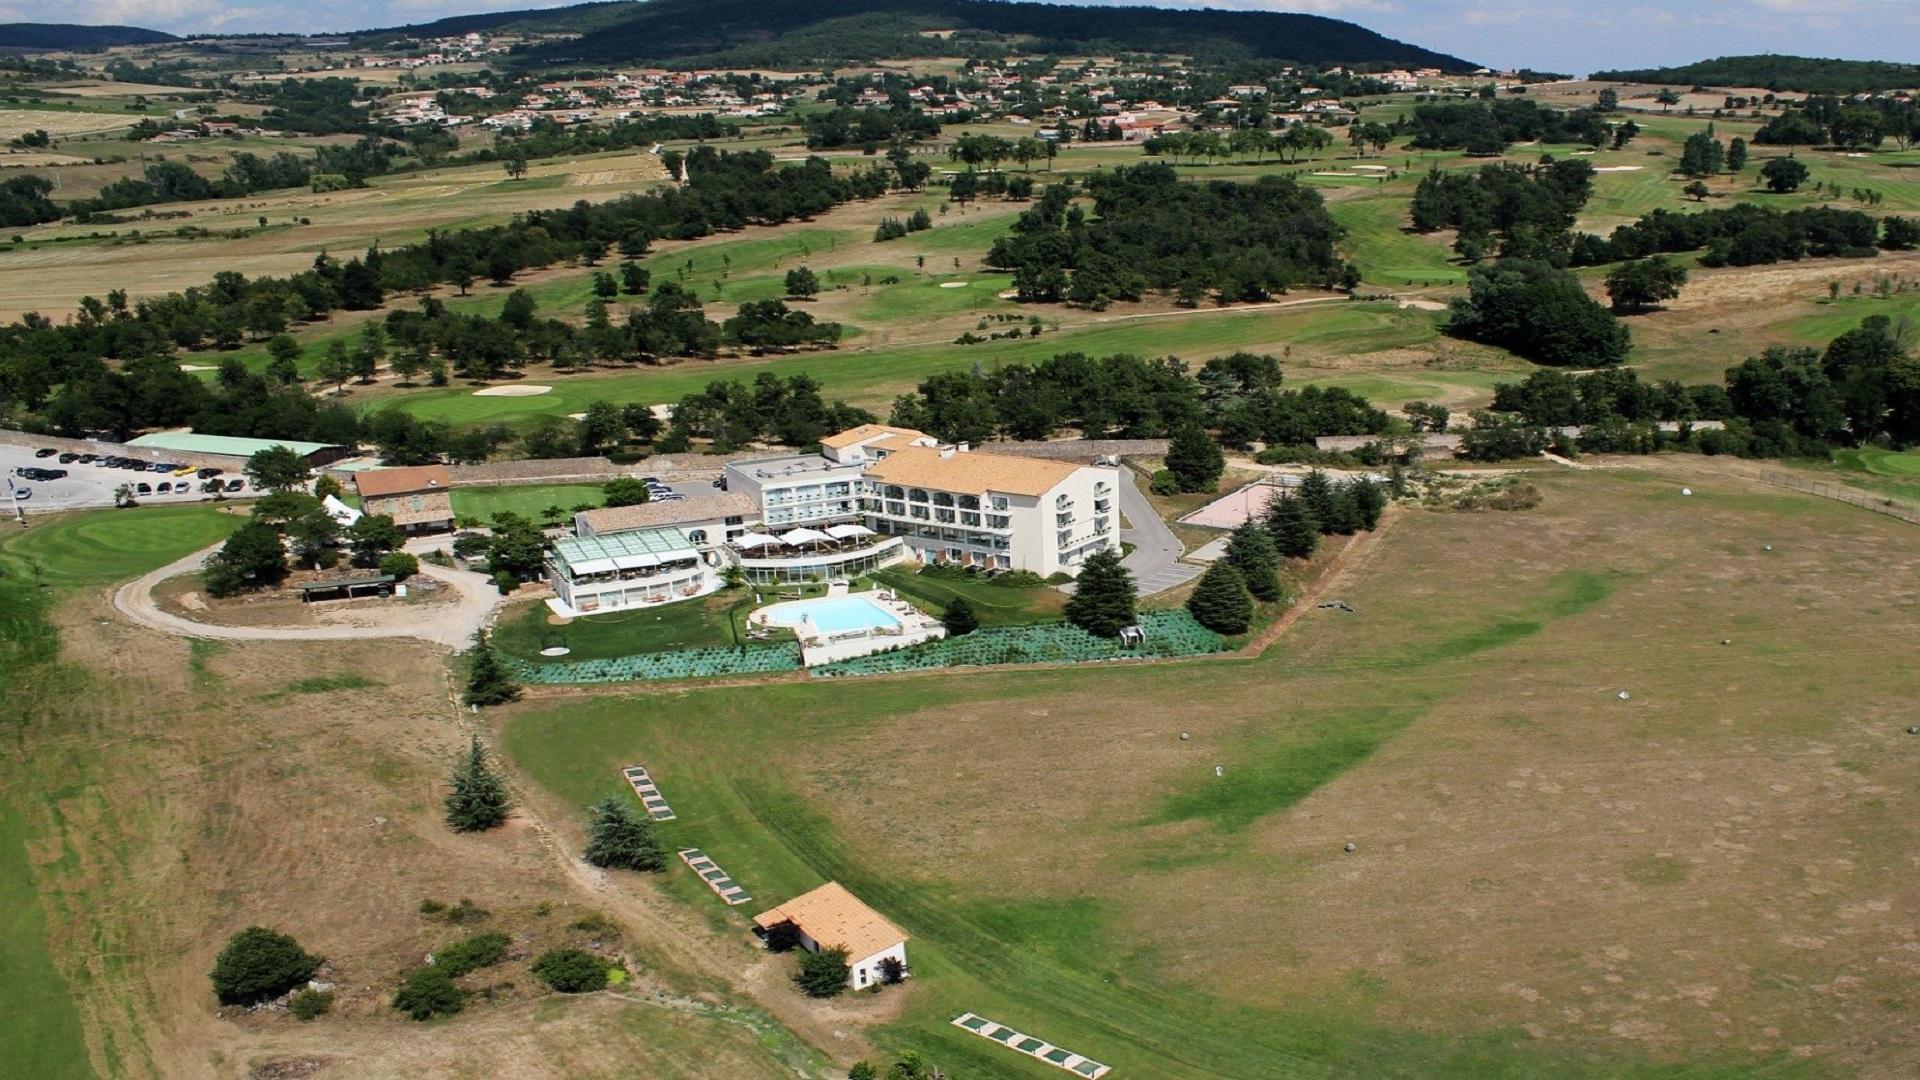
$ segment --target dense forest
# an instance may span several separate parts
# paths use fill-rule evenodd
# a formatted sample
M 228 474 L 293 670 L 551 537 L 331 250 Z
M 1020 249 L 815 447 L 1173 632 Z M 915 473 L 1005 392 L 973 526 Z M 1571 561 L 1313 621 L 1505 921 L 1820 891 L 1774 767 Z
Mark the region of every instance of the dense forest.
M 1021 37 L 1024 49 L 1046 51 L 1114 50 L 1189 53 L 1211 57 L 1274 57 L 1306 63 L 1385 63 L 1470 70 L 1474 64 L 1387 38 L 1354 24 L 1318 16 L 1288 13 L 1083 6 L 989 0 L 843 0 L 829 5 L 806 0 L 653 0 L 612 21 L 606 8 L 590 5 L 574 9 L 572 18 L 551 11 L 516 13 L 551 27 L 581 21 L 594 31 L 576 40 L 551 42 L 528 51 L 527 58 L 538 63 L 671 61 L 684 65 L 753 64 L 784 65 L 929 55 L 932 48 L 950 53 L 976 42 L 995 53 L 1005 51 L 999 35 Z M 481 28 L 470 17 L 410 28 L 412 33 L 429 37 Z M 930 28 L 960 31 L 944 43 L 921 34 Z M 488 26 L 514 25 L 517 19 L 490 15 Z
M 88 25 L 18 22 L 0 24 L 0 49 L 59 51 L 92 51 L 114 46 L 158 44 L 180 40 L 174 35 L 137 27 L 114 25 Z
M 1662 68 L 1604 71 L 1592 74 L 1594 80 L 1730 87 L 1756 87 L 1771 90 L 1834 94 L 1866 93 L 1920 87 L 1920 65 L 1884 62 L 1802 57 L 1777 54 L 1719 57 L 1683 66 Z
M 1119 168 L 1088 178 L 1087 190 L 1095 202 L 1090 219 L 1064 183 L 1049 187 L 1032 208 L 1022 213 L 1008 236 L 996 241 L 986 257 L 987 265 L 1013 271 L 1019 297 L 1030 302 L 1069 302 L 1101 309 L 1114 300 L 1137 300 L 1148 290 L 1173 290 L 1183 303 L 1194 304 L 1211 292 L 1220 303 L 1266 299 L 1293 286 L 1348 287 L 1358 281 L 1357 272 L 1339 256 L 1335 244 L 1344 232 L 1329 216 L 1319 193 L 1288 178 L 1266 176 L 1251 182 L 1182 183 L 1171 165 L 1149 164 Z

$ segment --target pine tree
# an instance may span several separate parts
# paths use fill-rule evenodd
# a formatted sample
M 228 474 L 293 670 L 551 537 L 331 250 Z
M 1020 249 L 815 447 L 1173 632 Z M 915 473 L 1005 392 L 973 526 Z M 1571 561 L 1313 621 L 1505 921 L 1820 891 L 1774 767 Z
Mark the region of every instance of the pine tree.
M 583 858 L 593 866 L 646 871 L 660 871 L 666 866 L 665 852 L 656 835 L 651 821 L 635 812 L 627 801 L 618 796 L 609 796 L 592 807 L 587 844 Z
M 1320 521 L 1301 495 L 1275 497 L 1268 506 L 1265 523 L 1278 551 L 1284 557 L 1302 559 L 1310 558 L 1316 550 L 1321 532 Z
M 1245 632 L 1250 624 L 1254 611 L 1253 599 L 1240 572 L 1225 559 L 1213 563 L 1201 578 L 1186 605 L 1189 611 L 1200 624 L 1218 633 L 1231 635 Z
M 1225 552 L 1225 560 L 1241 573 L 1248 591 L 1257 599 L 1270 602 L 1278 600 L 1281 594 L 1277 574 L 1280 558 L 1279 553 L 1270 535 L 1257 523 L 1248 521 L 1234 530 L 1229 539 Z
M 1376 527 L 1388 503 L 1388 494 L 1382 485 L 1366 477 L 1357 477 L 1349 487 L 1358 512 L 1357 523 L 1362 530 L 1371 531 Z
M 446 820 L 453 829 L 460 832 L 483 831 L 497 827 L 506 821 L 508 797 L 503 781 L 488 763 L 485 751 L 478 738 L 473 737 L 468 754 L 452 773 L 452 790 L 445 799 Z
M 1329 531 L 1329 523 L 1335 516 L 1333 498 L 1334 487 L 1330 479 L 1318 469 L 1313 469 L 1303 478 L 1296 494 L 1312 512 L 1322 531 Z
M 943 612 L 942 623 L 950 637 L 962 636 L 973 632 L 979 625 L 978 617 L 970 601 L 965 596 L 956 596 L 947 606 Z
M 1121 556 L 1117 551 L 1107 550 L 1088 557 L 1077 580 L 1075 592 L 1066 605 L 1065 614 L 1071 623 L 1098 637 L 1116 637 L 1122 629 L 1136 623 L 1136 588 L 1130 574 L 1121 564 Z
M 1174 476 L 1182 492 L 1213 491 L 1225 469 L 1224 454 L 1216 441 L 1196 422 L 1177 427 L 1172 433 L 1164 464 Z
M 1323 531 L 1343 535 L 1350 535 L 1360 528 L 1360 511 L 1350 485 L 1342 484 L 1333 488 L 1329 498 L 1329 514 L 1322 522 Z
M 469 651 L 469 676 L 464 700 L 470 705 L 487 706 L 499 705 L 517 699 L 521 692 L 493 650 L 484 631 L 476 634 L 474 646 Z

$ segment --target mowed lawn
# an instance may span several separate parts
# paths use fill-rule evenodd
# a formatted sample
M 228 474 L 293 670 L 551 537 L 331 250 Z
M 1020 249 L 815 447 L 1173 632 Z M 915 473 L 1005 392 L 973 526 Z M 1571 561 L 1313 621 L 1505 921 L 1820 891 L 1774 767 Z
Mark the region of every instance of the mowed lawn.
M 139 575 L 223 538 L 243 519 L 199 506 L 103 511 L 34 519 L 31 528 L 0 533 L 0 689 L 14 718 L 31 714 L 34 697 L 63 693 L 60 680 L 48 678 L 44 664 L 57 654 L 57 641 L 45 617 L 52 600 L 64 591 L 108 583 Z M 43 841 L 28 823 L 28 806 L 15 801 L 24 791 L 7 784 L 0 793 L 0 1011 L 7 1017 L 3 1070 L 14 1075 L 55 1079 L 91 1077 L 80 1013 L 48 948 L 47 925 L 29 847 Z
M 836 879 L 907 929 L 915 977 L 881 1041 L 924 1051 L 957 1076 L 1058 1076 L 948 1023 L 963 1010 L 982 1014 L 1140 1076 L 1817 1076 L 1892 1062 L 1897 1051 L 1853 1045 L 1847 1032 L 1920 1004 L 1914 982 L 1870 963 L 1899 936 L 1887 919 L 1835 928 L 1836 905 L 1916 900 L 1905 857 L 1920 841 L 1912 816 L 1920 773 L 1898 728 L 1911 687 L 1860 639 L 1897 639 L 1920 623 L 1920 556 L 1908 526 L 1836 504 L 1697 475 L 1618 474 L 1537 473 L 1545 504 L 1520 514 L 1408 514 L 1343 591 L 1355 613 L 1312 612 L 1261 659 L 618 695 L 510 712 L 503 748 L 557 803 L 575 807 L 617 789 L 617 767 L 644 759 L 680 813 L 665 841 L 702 847 L 765 904 Z M 746 923 L 678 868 L 654 880 L 706 918 L 744 935 Z M 1859 976 L 1863 992 L 1811 1006 L 1800 986 Z M 1813 780 L 1808 755 L 1858 762 L 1858 779 Z M 1808 859 L 1828 865 L 1841 852 L 1832 890 L 1803 889 Z M 1733 978 L 1732 970 L 1793 972 L 1784 980 Z M 1846 703 L 1809 685 L 1847 685 Z
M 637 610 L 581 617 L 558 626 L 550 621 L 550 611 L 542 601 L 503 613 L 494 632 L 494 642 L 502 652 L 535 663 L 555 662 L 539 655 L 542 649 L 554 644 L 572 650 L 559 663 L 634 655 L 639 653 L 734 645 L 745 640 L 744 618 L 753 605 L 751 592 L 728 590 L 701 598 Z
M 557 506 L 565 512 L 568 522 L 576 506 L 600 507 L 605 501 L 603 486 L 590 484 L 556 484 L 552 485 L 520 485 L 489 487 L 458 487 L 451 492 L 450 499 L 457 519 L 486 521 L 503 512 L 510 512 L 540 522 L 548 508 Z

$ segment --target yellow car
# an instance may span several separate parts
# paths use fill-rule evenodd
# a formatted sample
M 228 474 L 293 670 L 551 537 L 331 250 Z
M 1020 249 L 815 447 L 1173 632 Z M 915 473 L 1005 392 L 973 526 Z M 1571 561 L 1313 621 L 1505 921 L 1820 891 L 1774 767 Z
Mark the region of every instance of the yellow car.
M 192 474 L 197 471 L 197 466 L 187 465 L 172 471 L 171 475 L 176 476 L 184 476 Z

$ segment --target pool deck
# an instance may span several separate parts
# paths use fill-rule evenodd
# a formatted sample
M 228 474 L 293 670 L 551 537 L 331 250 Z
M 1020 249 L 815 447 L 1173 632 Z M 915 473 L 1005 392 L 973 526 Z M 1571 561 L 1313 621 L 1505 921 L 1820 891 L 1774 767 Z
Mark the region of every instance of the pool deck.
M 916 644 L 944 637 L 947 632 L 938 620 L 922 612 L 890 591 L 878 590 L 852 594 L 836 591 L 828 597 L 778 603 L 757 609 L 749 615 L 749 624 L 759 626 L 782 625 L 771 621 L 769 613 L 852 596 L 868 600 L 898 621 L 899 626 L 824 632 L 809 618 L 787 625 L 797 634 L 801 647 L 803 665 L 810 667 L 868 655 L 885 650 Z

